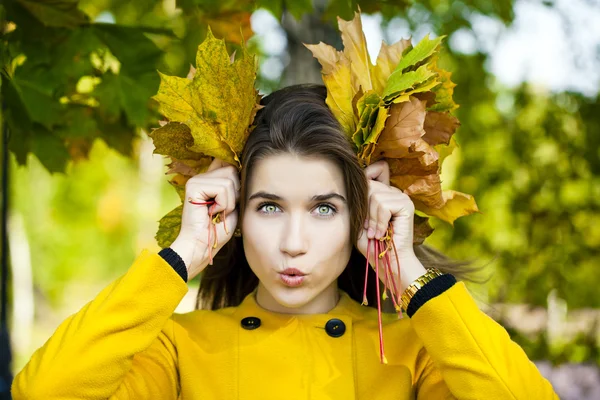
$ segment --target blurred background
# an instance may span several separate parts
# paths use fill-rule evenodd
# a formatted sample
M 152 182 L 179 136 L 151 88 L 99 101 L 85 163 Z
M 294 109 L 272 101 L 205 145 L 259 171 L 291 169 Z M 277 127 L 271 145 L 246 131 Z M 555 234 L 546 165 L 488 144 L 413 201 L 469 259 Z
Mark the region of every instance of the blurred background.
M 372 0 L 217 0 L 74 0 L 52 1 L 10 0 L 0 5 L 1 126 L 8 133 L 8 243 L 10 251 L 3 250 L 10 276 L 3 294 L 9 302 L 4 317 L 8 320 L 13 356 L 11 371 L 17 373 L 67 316 L 77 311 L 111 281 L 124 273 L 142 249 L 160 250 L 154 238 L 160 218 L 181 202 L 168 183 L 164 158 L 156 154 L 147 133 L 158 124 L 157 104 L 150 99 L 158 90 L 158 72 L 185 77 L 210 24 L 214 35 L 225 39 L 233 52 L 243 39 L 259 59 L 258 87 L 263 94 L 293 83 L 321 82 L 320 67 L 302 43 L 326 42 L 342 49 L 335 16 L 351 19 L 360 5 L 371 58 L 375 59 L 382 39 L 389 43 L 411 36 L 414 44 L 427 34 L 445 37 L 440 65 L 452 72 L 461 126 L 455 136 L 460 147 L 444 162 L 443 187 L 474 195 L 481 213 L 458 219 L 453 226 L 433 220 L 436 230 L 427 242 L 453 257 L 487 263 L 493 278 L 486 284 L 469 286 L 481 307 L 504 326 L 553 384 L 563 399 L 600 399 L 600 96 L 600 1 L 596 0 L 413 0 L 378 1 Z M 190 293 L 177 310 L 181 312 L 192 310 L 198 281 L 190 282 Z

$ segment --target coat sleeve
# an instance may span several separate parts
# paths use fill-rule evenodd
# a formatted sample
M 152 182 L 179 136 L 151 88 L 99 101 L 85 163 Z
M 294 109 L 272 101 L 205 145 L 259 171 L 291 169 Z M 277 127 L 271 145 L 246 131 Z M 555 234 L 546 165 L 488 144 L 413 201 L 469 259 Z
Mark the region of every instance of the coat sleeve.
M 411 324 L 422 341 L 427 352 L 432 361 L 428 372 L 422 375 L 418 398 L 435 398 L 424 395 L 428 393 L 444 393 L 446 387 L 454 397 L 438 397 L 442 398 L 455 398 L 461 400 L 486 398 L 490 400 L 523 399 L 559 399 L 550 383 L 544 378 L 519 345 L 512 341 L 504 328 L 480 310 L 468 291 L 463 282 L 458 282 L 441 294 L 425 302 L 411 317 Z
M 45 344 L 35 352 L 29 362 L 16 376 L 12 385 L 12 395 L 15 400 L 92 399 L 148 399 L 153 398 L 176 399 L 179 388 L 177 365 L 177 354 L 173 339 L 174 322 L 170 317 L 188 289 L 184 281 L 161 256 L 144 249 L 127 272 L 104 289 L 78 312 L 65 320 Z

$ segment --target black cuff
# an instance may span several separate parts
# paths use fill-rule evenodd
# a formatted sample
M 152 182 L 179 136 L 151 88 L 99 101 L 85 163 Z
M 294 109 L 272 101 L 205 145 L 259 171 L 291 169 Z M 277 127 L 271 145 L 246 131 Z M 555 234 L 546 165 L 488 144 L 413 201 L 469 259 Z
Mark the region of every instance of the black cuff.
M 188 275 L 187 270 L 185 263 L 181 257 L 175 251 L 168 247 L 163 249 L 158 253 L 164 260 L 170 264 L 173 268 L 182 278 L 186 283 L 188 279 Z
M 419 308 L 429 300 L 443 293 L 456 283 L 456 278 L 450 274 L 443 274 L 445 275 L 438 276 L 428 282 L 414 294 L 410 301 L 406 311 L 408 316 L 412 317 Z

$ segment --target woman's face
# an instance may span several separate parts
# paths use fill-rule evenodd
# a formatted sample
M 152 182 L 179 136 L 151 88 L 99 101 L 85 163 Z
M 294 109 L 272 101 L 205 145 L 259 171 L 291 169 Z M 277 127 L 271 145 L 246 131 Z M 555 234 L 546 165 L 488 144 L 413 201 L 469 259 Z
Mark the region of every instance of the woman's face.
M 302 157 L 288 154 L 266 157 L 255 165 L 248 183 L 247 201 L 242 222 L 242 234 L 246 258 L 251 268 L 260 280 L 257 293 L 257 303 L 270 311 L 288 313 L 325 313 L 337 304 L 337 279 L 348 263 L 352 248 L 350 237 L 350 217 L 342 171 L 334 163 L 323 159 Z M 292 268 L 305 276 L 289 276 Z

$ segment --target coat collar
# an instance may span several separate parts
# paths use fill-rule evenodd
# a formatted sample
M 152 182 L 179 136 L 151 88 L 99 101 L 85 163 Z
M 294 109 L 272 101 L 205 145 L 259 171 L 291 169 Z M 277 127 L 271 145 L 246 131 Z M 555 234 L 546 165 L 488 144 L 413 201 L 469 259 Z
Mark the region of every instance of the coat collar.
M 367 311 L 368 307 L 364 307 L 350 297 L 345 291 L 338 289 L 340 297 L 338 303 L 333 309 L 326 313 L 320 314 L 288 314 L 272 312 L 261 307 L 256 301 L 256 289 L 246 296 L 235 312 L 235 315 L 241 318 L 252 316 L 275 322 L 284 323 L 292 319 L 298 319 L 307 322 L 316 322 L 333 318 L 350 319 L 355 321 L 364 319 Z

